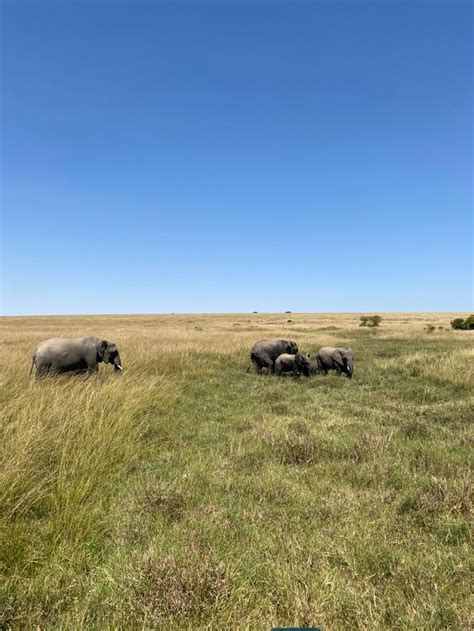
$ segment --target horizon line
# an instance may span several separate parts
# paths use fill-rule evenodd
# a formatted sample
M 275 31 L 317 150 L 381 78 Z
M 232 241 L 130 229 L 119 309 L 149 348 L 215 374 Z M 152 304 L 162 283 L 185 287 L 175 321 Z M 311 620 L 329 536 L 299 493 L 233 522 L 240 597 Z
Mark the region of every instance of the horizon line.
M 286 311 L 220 311 L 198 312 L 177 311 L 175 312 L 140 312 L 130 313 L 126 312 L 120 313 L 66 313 L 22 314 L 0 314 L 0 318 L 33 318 L 56 317 L 101 317 L 162 316 L 183 315 L 187 316 L 224 315 L 308 315 L 312 314 L 339 315 L 349 315 L 372 314 L 378 313 L 387 315 L 388 314 L 459 314 L 468 313 L 469 310 L 460 311 L 430 310 L 402 311 L 384 311 L 380 310 L 356 311 L 295 311 L 290 310 Z

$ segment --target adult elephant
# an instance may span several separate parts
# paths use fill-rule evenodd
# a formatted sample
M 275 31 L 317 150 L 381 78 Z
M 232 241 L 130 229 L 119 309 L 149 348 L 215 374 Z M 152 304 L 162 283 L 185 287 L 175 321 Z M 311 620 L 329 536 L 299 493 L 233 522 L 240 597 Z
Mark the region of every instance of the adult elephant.
M 251 348 L 250 355 L 250 359 L 258 374 L 262 368 L 267 368 L 267 374 L 271 374 L 275 372 L 275 361 L 280 355 L 285 353 L 294 355 L 299 351 L 296 342 L 282 339 L 277 340 L 262 340 L 258 342 Z
M 336 370 L 338 374 L 345 373 L 349 379 L 351 379 L 354 371 L 354 354 L 352 350 L 338 347 L 323 347 L 318 352 L 316 358 L 318 369 L 325 374 L 327 374 L 329 370 Z
M 88 336 L 73 339 L 59 338 L 49 339 L 40 343 L 33 356 L 31 371 L 35 365 L 37 378 L 50 373 L 62 373 L 72 371 L 80 371 L 97 372 L 99 363 L 103 362 L 114 365 L 115 372 L 122 370 L 120 355 L 115 344 L 106 340 L 93 336 Z

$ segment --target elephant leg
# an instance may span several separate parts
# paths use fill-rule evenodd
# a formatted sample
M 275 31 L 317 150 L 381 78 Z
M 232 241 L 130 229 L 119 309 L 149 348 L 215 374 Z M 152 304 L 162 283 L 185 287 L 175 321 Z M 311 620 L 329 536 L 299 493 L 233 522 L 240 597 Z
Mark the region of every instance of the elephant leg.
M 262 356 L 262 360 L 267 369 L 267 375 L 270 375 L 274 373 L 275 369 L 275 364 L 273 360 L 267 355 Z
M 261 367 L 262 367 L 259 359 L 257 355 L 252 353 L 250 358 L 251 364 L 255 370 L 256 374 L 260 374 Z
M 39 364 L 41 365 L 36 365 L 35 370 L 35 378 L 38 379 L 47 375 L 50 369 L 51 365 L 49 364 Z

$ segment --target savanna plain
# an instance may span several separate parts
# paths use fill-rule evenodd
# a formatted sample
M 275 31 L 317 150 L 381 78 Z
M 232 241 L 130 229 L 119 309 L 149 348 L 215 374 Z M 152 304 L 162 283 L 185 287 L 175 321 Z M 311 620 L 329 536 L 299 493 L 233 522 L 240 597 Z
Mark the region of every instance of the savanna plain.
M 270 628 L 274 626 L 320 626 L 324 629 L 473 629 L 471 521 L 472 517 L 471 467 L 473 451 L 474 332 L 450 330 L 450 320 L 459 314 L 383 314 L 379 328 L 359 328 L 359 314 L 258 314 L 2 318 L 2 324 L 1 529 L 0 629 Z M 260 338 L 294 339 L 302 350 L 313 355 L 323 345 L 352 347 L 355 353 L 354 378 L 318 375 L 301 379 L 269 377 L 249 371 L 248 349 Z M 116 342 L 124 365 L 118 377 L 110 366 L 101 365 L 99 375 L 49 378 L 37 382 L 28 375 L 36 343 L 48 337 L 75 337 L 91 334 Z

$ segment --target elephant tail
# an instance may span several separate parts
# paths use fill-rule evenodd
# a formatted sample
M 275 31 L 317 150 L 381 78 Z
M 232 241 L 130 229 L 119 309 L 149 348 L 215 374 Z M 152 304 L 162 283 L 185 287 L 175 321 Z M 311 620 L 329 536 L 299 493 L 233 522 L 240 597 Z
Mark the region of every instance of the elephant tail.
M 33 355 L 32 360 L 32 362 L 31 367 L 29 372 L 29 376 L 31 376 L 32 371 L 34 366 L 35 366 L 35 355 Z

